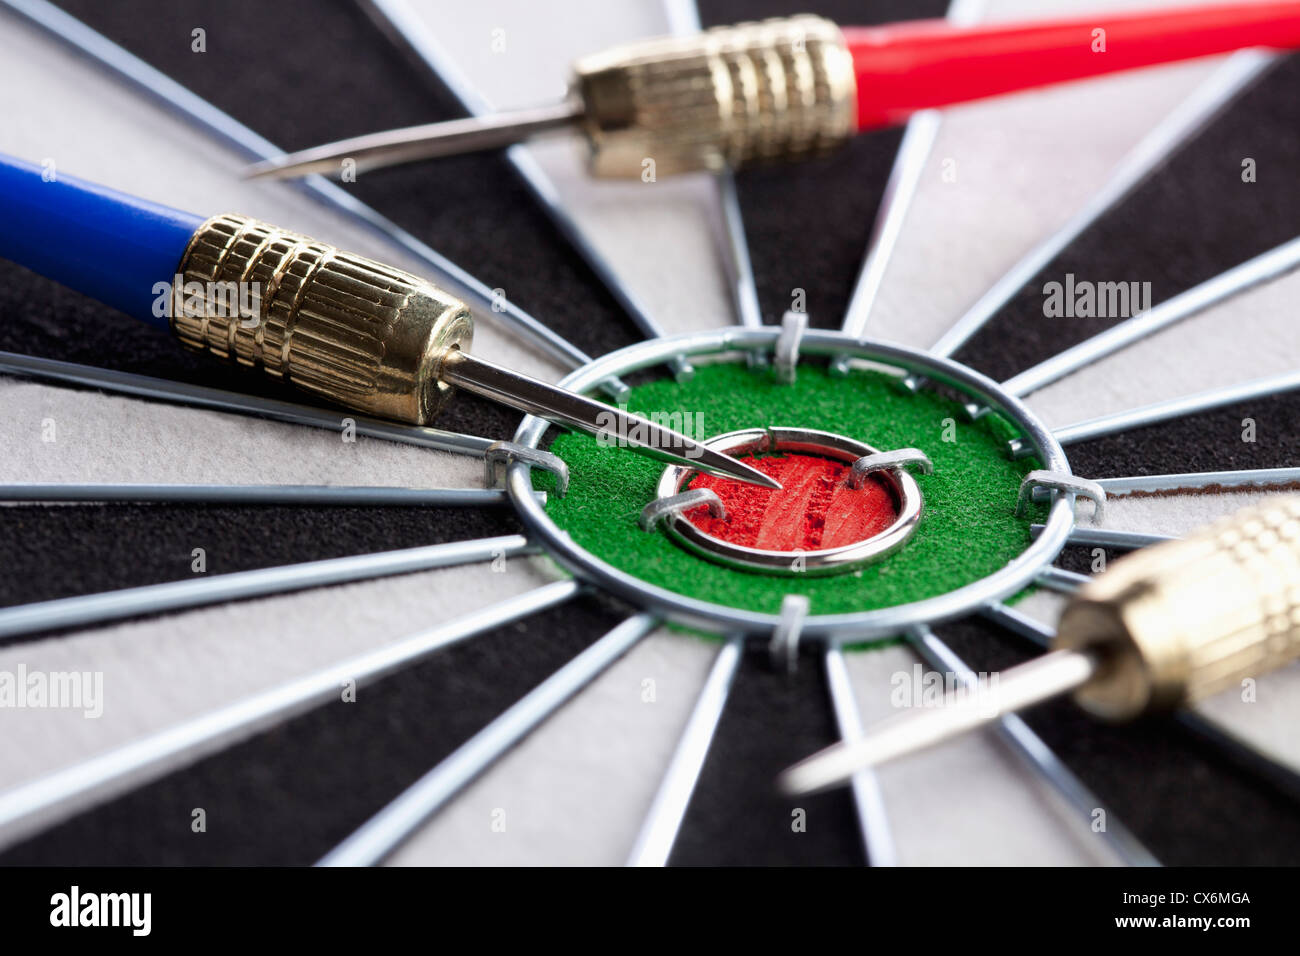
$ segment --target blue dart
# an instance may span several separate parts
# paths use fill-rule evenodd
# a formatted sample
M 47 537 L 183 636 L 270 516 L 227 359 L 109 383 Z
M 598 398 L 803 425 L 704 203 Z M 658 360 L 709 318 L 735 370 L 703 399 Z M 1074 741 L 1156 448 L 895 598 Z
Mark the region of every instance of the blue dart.
M 468 355 L 474 321 L 465 303 L 412 274 L 242 215 L 224 214 L 205 219 L 0 155 L 0 255 L 160 329 L 170 329 L 183 345 L 268 373 L 329 401 L 379 417 L 420 424 L 433 420 L 457 386 L 526 412 L 596 434 L 601 441 L 718 476 L 774 488 L 780 486 L 762 472 L 659 423 Z

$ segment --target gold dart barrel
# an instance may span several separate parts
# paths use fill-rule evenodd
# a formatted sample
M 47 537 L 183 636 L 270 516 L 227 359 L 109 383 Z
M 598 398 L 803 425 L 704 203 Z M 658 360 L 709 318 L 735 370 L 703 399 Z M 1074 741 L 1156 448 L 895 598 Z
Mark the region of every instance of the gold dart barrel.
M 823 18 L 807 15 L 715 28 L 694 35 L 633 42 L 582 59 L 575 64 L 572 90 L 584 109 L 580 123 L 589 144 L 592 173 L 609 177 L 642 177 L 652 164 L 655 175 L 737 166 L 756 161 L 801 158 L 825 152 L 847 140 L 855 129 L 856 85 L 852 59 L 838 26 Z
M 1061 615 L 1056 643 L 1059 648 L 1099 651 L 1100 666 L 1094 677 L 1074 692 L 1079 705 L 1103 717 L 1119 720 L 1201 699 L 1279 667 L 1300 655 L 1300 497 L 1283 497 L 1234 514 L 1182 540 L 1163 543 L 1128 556 L 1080 589 Z
M 447 401 L 453 389 L 439 380 L 443 358 L 451 347 L 469 348 L 474 324 L 464 303 L 416 276 L 259 221 L 238 215 L 220 215 L 205 222 L 195 233 L 178 267 L 172 291 L 171 327 L 184 345 L 269 373 L 328 400 L 370 415 L 418 424 L 428 423 Z
M 635 41 L 588 56 L 574 63 L 569 97 L 560 105 L 386 131 L 335 142 L 257 163 L 247 171 L 253 176 L 299 176 L 314 172 L 337 175 L 344 158 L 366 169 L 506 145 L 539 133 L 575 126 L 585 135 L 592 174 L 604 177 L 649 179 L 697 170 L 717 170 L 765 161 L 802 159 L 828 152 L 850 138 L 856 129 L 857 89 L 853 59 L 839 27 L 827 19 L 807 15 L 714 28 L 700 33 Z

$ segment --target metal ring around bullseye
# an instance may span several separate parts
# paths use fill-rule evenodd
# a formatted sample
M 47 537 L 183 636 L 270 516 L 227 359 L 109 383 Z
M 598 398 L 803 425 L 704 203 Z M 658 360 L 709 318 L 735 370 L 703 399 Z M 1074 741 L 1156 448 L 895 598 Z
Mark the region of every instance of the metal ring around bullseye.
M 872 475 L 885 482 L 894 498 L 899 515 L 889 527 L 869 538 L 838 547 L 797 552 L 763 549 L 736 544 L 706 533 L 680 512 L 663 522 L 669 535 L 688 550 L 715 562 L 744 570 L 787 575 L 822 575 L 842 572 L 884 557 L 901 547 L 915 531 L 923 512 L 923 498 L 915 479 L 901 468 L 889 468 Z M 879 451 L 866 444 L 834 433 L 807 428 L 774 427 L 739 430 L 716 436 L 703 442 L 708 448 L 738 456 L 784 451 L 802 453 L 839 461 L 851 466 L 856 461 Z M 657 487 L 657 499 L 675 497 L 698 472 L 689 466 L 674 466 L 666 468 Z

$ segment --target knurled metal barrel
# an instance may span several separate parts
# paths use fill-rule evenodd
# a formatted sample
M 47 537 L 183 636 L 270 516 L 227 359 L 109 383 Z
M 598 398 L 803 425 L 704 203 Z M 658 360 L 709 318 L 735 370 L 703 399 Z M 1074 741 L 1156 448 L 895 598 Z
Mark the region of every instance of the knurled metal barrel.
M 1100 651 L 1101 669 L 1075 696 L 1084 708 L 1110 719 L 1128 719 L 1150 710 L 1166 709 L 1207 697 L 1300 657 L 1300 497 L 1286 496 L 1241 511 L 1184 539 L 1163 543 L 1130 555 L 1081 588 L 1063 613 L 1058 629 L 1057 646 Z
M 178 268 L 172 292 L 171 328 L 183 344 L 247 366 L 258 367 L 328 400 L 368 414 L 418 424 L 430 421 L 450 397 L 452 389 L 439 381 L 442 358 L 451 346 L 470 347 L 473 321 L 464 303 L 416 276 L 259 221 L 238 215 L 221 215 L 208 220 L 195 233 Z
M 856 83 L 852 58 L 838 26 L 823 18 L 806 15 L 716 28 L 689 36 L 661 38 L 627 44 L 584 58 L 575 64 L 574 92 L 584 107 L 582 126 L 589 144 L 591 170 L 596 176 L 640 177 L 653 160 L 655 175 L 738 166 L 761 160 L 797 159 L 825 152 L 847 140 L 855 129 Z

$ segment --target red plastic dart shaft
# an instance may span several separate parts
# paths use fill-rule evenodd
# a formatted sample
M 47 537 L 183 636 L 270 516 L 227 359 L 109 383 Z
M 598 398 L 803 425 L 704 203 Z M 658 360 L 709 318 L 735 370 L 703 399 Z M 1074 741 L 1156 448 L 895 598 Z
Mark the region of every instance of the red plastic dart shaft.
M 900 123 L 915 111 L 1117 71 L 1255 47 L 1291 48 L 1300 46 L 1300 2 L 1204 6 L 1128 15 L 1099 15 L 1074 19 L 958 28 L 943 20 L 915 21 L 879 27 L 842 29 L 853 57 L 857 79 L 858 130 L 865 130 Z

